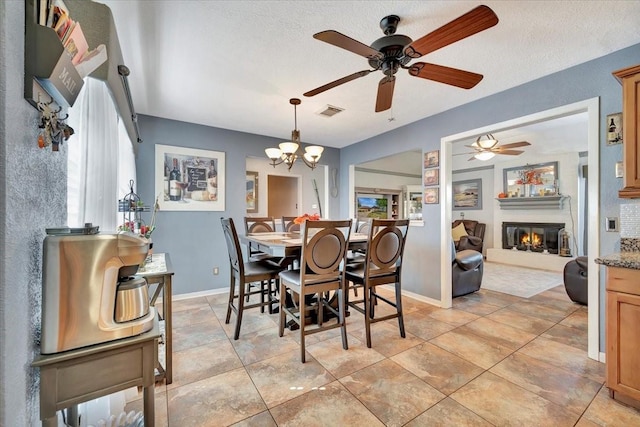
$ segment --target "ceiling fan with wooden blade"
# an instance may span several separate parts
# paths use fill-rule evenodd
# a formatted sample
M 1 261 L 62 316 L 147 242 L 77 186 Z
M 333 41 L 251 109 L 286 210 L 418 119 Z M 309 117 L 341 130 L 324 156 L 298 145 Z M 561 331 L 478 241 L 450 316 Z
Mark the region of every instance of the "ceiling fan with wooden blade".
M 498 18 L 489 7 L 481 5 L 415 41 L 406 35 L 395 34 L 400 18 L 394 14 L 381 19 L 380 26 L 385 35 L 368 46 L 334 30 L 327 30 L 314 34 L 314 38 L 367 58 L 372 69 L 354 73 L 304 93 L 304 96 L 310 97 L 348 82 L 367 75 L 371 72 L 381 70 L 385 76 L 379 81 L 375 111 L 379 112 L 391 108 L 395 83 L 395 75 L 400 68 L 407 69 L 410 75 L 466 89 L 472 88 L 482 80 L 483 76 L 480 74 L 430 63 L 420 62 L 409 64 L 411 60 L 422 56 L 494 26 L 498 23 Z
M 469 160 L 479 159 L 482 160 L 488 160 L 497 154 L 504 155 L 519 155 L 525 152 L 522 150 L 514 150 L 513 148 L 525 147 L 531 145 L 529 142 L 523 141 L 499 145 L 498 146 L 498 141 L 491 133 L 478 137 L 476 141 L 470 145 L 466 145 L 464 146 L 475 150 L 470 152 L 460 153 L 453 155 L 465 155 L 474 154 Z

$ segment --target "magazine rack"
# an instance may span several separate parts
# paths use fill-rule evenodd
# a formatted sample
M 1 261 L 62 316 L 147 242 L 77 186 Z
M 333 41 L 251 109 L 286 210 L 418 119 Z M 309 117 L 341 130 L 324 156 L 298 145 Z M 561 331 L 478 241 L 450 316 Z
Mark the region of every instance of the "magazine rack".
M 48 103 L 52 101 L 61 106 L 72 106 L 84 82 L 73 65 L 70 57 L 66 53 L 63 45 L 53 28 L 37 25 L 37 0 L 28 0 L 26 4 L 25 35 L 25 97 L 36 109 L 38 102 Z
M 62 43 L 53 29 L 38 24 L 38 0 L 25 0 L 25 74 L 24 95 L 28 102 L 37 107 L 38 102 L 46 103 L 53 101 L 61 106 L 67 107 L 73 105 L 84 82 L 72 64 Z M 88 76 L 104 81 L 112 95 L 117 109 L 131 140 L 141 142 L 130 98 L 125 90 L 123 78 L 118 69 L 124 62 L 111 10 L 104 4 L 83 0 L 63 0 L 72 17 L 82 24 L 83 31 L 90 48 L 95 48 L 103 43 L 106 48 L 107 60 Z

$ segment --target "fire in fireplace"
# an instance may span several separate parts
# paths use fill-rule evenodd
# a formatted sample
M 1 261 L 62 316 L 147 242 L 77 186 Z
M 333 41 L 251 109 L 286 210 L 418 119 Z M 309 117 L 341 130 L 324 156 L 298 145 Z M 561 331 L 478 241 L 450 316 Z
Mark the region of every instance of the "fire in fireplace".
M 552 254 L 558 254 L 559 248 L 558 235 L 559 231 L 565 227 L 565 223 L 541 223 L 519 222 L 503 222 L 502 227 L 502 245 L 503 249 L 515 249 L 523 251 L 540 252 L 547 251 Z

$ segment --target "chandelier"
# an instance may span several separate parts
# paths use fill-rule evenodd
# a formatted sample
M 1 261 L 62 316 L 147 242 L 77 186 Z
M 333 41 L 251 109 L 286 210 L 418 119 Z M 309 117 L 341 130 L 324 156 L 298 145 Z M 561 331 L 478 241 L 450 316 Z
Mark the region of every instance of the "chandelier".
M 305 147 L 305 152 L 302 156 L 298 154 L 298 149 L 300 145 L 300 132 L 297 128 L 297 112 L 296 108 L 302 101 L 297 98 L 293 98 L 289 101 L 294 107 L 294 129 L 291 136 L 291 141 L 286 141 L 279 144 L 279 148 L 268 148 L 264 151 L 271 161 L 271 165 L 275 168 L 279 164 L 285 163 L 290 171 L 296 159 L 302 159 L 305 164 L 313 170 L 319 160 L 324 149 L 323 147 L 314 145 Z

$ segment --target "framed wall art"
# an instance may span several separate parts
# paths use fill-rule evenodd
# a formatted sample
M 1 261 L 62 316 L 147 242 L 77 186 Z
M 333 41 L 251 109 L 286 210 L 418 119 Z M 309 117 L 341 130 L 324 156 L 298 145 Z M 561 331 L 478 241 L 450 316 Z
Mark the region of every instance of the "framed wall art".
M 452 196 L 453 204 L 453 210 L 482 210 L 482 179 L 472 179 L 474 180 L 469 180 L 454 182 L 452 183 L 453 197 Z
M 614 145 L 623 143 L 622 122 L 622 114 L 621 112 L 612 114 L 607 115 L 606 124 L 607 134 L 607 138 L 606 145 Z
M 160 210 L 177 211 L 225 211 L 225 153 L 221 152 L 164 145 L 155 145 L 155 191 L 158 196 Z
M 258 172 L 248 171 L 246 173 L 246 213 L 258 213 L 258 201 L 259 203 L 258 194 Z
M 436 151 L 430 151 L 425 153 L 424 156 L 424 168 L 428 168 L 437 167 L 439 166 L 439 150 L 434 150 Z
M 424 203 L 427 204 L 438 204 L 439 202 L 439 188 L 437 187 L 433 187 L 431 188 L 425 188 L 424 191 Z
M 424 171 L 424 185 L 427 186 L 434 185 L 438 185 L 439 183 L 439 169 L 428 169 Z

